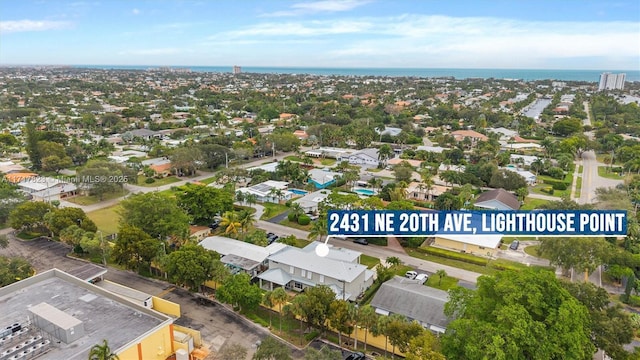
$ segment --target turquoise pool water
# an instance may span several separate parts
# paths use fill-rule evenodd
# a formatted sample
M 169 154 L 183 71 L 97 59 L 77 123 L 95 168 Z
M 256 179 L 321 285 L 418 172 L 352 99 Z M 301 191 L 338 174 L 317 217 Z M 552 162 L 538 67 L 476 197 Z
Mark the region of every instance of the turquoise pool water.
M 354 190 L 354 192 L 364 195 L 371 196 L 375 195 L 375 192 L 373 190 L 365 189 L 356 189 L 358 190 Z
M 309 192 L 303 190 L 297 189 L 289 189 L 289 191 L 295 194 L 300 195 L 305 195 Z

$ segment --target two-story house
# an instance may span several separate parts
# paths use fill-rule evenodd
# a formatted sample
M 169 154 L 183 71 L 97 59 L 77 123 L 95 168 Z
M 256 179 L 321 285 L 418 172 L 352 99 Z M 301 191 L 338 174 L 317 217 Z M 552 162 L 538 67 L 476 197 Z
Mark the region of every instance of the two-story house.
M 301 292 L 306 288 L 321 285 L 327 286 L 333 290 L 336 295 L 336 299 L 355 301 L 373 283 L 375 272 L 370 270 L 364 265 L 359 264 L 360 253 L 351 250 L 330 248 L 330 253 L 325 257 L 319 257 L 315 252 L 315 248 L 320 242 L 314 242 L 303 249 L 288 247 L 268 257 L 269 269 L 258 276 L 260 287 L 270 291 L 280 286 L 286 289 Z

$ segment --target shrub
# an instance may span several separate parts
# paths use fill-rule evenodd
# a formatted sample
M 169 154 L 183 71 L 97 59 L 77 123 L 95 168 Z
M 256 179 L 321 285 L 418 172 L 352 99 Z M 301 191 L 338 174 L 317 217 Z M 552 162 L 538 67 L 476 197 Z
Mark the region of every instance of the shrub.
M 543 178 L 543 182 L 544 184 L 552 186 L 556 184 L 563 184 L 567 187 L 570 183 L 569 184 L 566 182 L 562 180 L 556 179 Z
M 320 333 L 319 332 L 318 330 L 314 330 L 310 332 L 306 334 L 305 335 L 305 340 L 307 341 L 311 341 L 318 337 Z
M 457 260 L 477 265 L 484 266 L 488 265 L 488 259 L 483 258 L 463 253 L 459 253 L 452 251 L 431 247 L 425 247 L 421 249 L 426 253 L 426 254 L 436 256 L 442 257 L 454 260 Z
M 295 213 L 290 212 L 287 217 L 290 222 L 293 222 L 297 221 L 297 218 Z
M 564 171 L 561 168 L 557 167 L 550 167 L 547 172 L 549 175 L 550 176 L 555 179 L 563 179 L 565 175 Z
M 554 188 L 551 186 L 547 186 L 549 187 L 545 187 L 541 189 L 542 192 L 547 193 L 551 195 L 553 195 L 554 191 Z
M 145 179 L 145 183 L 150 184 L 155 182 L 156 180 L 154 178 L 150 177 Z
M 555 190 L 561 190 L 559 191 L 565 190 L 567 189 L 567 185 L 564 183 L 555 183 L 557 184 L 553 184 L 552 189 Z
M 298 217 L 297 221 L 299 225 L 308 225 L 311 221 L 310 217 L 306 215 L 302 215 Z

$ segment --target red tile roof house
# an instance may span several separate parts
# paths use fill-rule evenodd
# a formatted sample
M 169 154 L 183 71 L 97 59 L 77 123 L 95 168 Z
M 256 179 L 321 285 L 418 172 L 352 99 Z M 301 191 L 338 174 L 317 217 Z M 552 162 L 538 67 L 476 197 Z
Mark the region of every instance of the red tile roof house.
M 478 141 L 487 141 L 488 137 L 482 134 L 472 130 L 456 130 L 458 131 L 453 131 L 451 134 L 457 142 L 463 141 L 466 138 L 470 138 L 474 144 Z

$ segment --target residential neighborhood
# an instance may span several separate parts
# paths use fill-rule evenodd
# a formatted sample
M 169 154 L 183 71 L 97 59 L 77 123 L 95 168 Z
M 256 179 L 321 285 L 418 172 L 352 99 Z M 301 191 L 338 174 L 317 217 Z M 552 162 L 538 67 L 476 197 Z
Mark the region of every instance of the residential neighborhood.
M 488 303 L 520 306 L 515 297 L 547 298 L 572 309 L 572 330 L 590 355 L 606 353 L 632 357 L 638 334 L 638 231 L 636 214 L 639 190 L 640 84 L 631 81 L 623 92 L 599 92 L 597 82 L 568 81 L 553 87 L 549 80 L 515 80 L 199 72 L 164 68 L 140 70 L 93 69 L 70 67 L 1 67 L 0 72 L 0 204 L 1 235 L 8 245 L 0 253 L 7 262 L 18 253 L 32 255 L 11 266 L 32 270 L 8 280 L 3 286 L 45 269 L 46 253 L 23 250 L 30 244 L 60 244 L 68 260 L 93 263 L 100 269 L 127 270 L 132 279 L 149 279 L 166 285 L 158 299 L 180 289 L 194 299 L 179 306 L 209 306 L 211 321 L 227 310 L 233 321 L 274 336 L 300 355 L 319 342 L 330 342 L 346 356 L 363 352 L 370 358 L 411 357 L 422 350 L 416 339 L 453 352 L 475 314 L 455 305 Z M 629 210 L 628 236 L 624 238 L 518 238 L 496 234 L 467 236 L 438 233 L 428 236 L 328 237 L 327 211 L 336 210 L 494 211 L 533 210 Z M 221 359 L 236 345 L 255 353 L 259 346 L 224 336 L 222 330 L 203 331 L 200 350 L 206 347 L 210 358 Z M 69 281 L 76 291 L 99 291 L 76 283 L 55 269 L 39 281 Z M 578 294 L 592 292 L 612 308 L 590 308 Z M 182 313 L 175 318 L 196 329 L 209 319 Z M 562 326 L 547 309 L 538 309 L 554 332 Z M 328 245 L 327 256 L 318 256 L 318 246 Z M 585 338 L 615 323 L 620 332 L 606 330 Z M 564 340 L 545 339 L 560 348 Z

